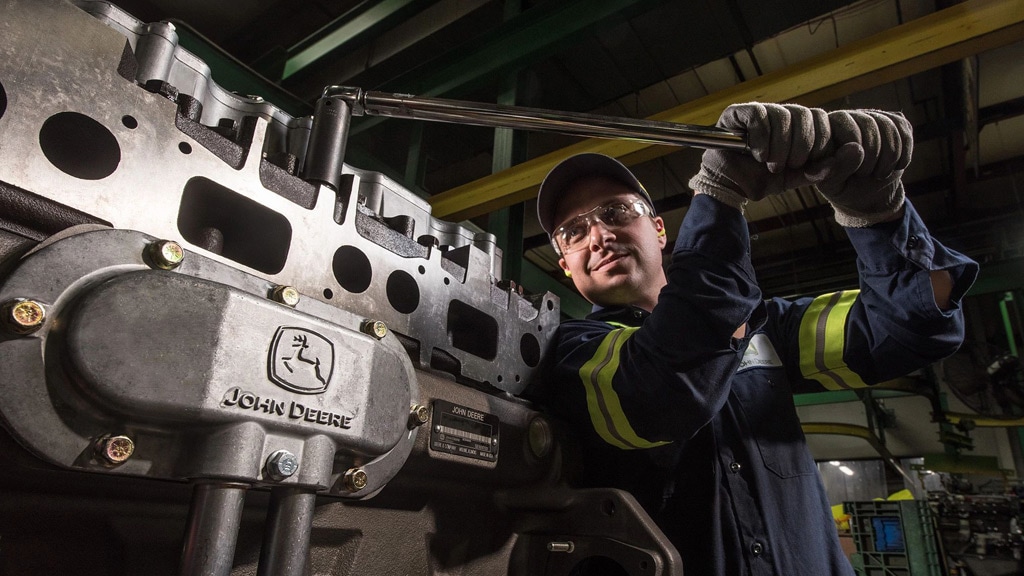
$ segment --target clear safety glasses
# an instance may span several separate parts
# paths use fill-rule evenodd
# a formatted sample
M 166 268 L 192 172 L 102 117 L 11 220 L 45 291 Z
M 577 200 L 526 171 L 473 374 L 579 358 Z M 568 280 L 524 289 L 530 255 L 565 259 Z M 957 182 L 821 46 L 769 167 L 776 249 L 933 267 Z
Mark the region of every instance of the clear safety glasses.
M 587 248 L 591 228 L 594 224 L 599 222 L 609 230 L 615 230 L 625 227 L 641 217 L 651 215 L 651 209 L 643 200 L 636 198 L 630 201 L 614 201 L 598 206 L 587 212 L 578 215 L 556 229 L 552 235 L 551 242 L 556 252 L 561 256 Z

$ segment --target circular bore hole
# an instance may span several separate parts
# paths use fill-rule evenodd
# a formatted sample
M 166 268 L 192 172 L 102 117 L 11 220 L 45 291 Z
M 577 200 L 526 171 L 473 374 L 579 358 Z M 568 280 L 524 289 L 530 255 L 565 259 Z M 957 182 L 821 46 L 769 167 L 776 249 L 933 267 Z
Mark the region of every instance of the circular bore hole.
M 44 122 L 39 133 L 39 141 L 42 152 L 50 162 L 64 173 L 83 180 L 99 180 L 112 174 L 118 167 L 121 157 L 120 148 L 114 135 L 104 126 L 88 116 L 74 112 L 61 112 L 50 117 Z
M 332 290 L 328 288 L 323 289 L 323 294 L 325 298 L 326 299 L 332 299 L 334 294 Z
M 186 142 L 180 142 L 178 146 L 179 150 L 184 154 L 191 154 L 192 148 L 190 144 Z
M 500 375 L 498 375 L 497 378 L 497 382 L 501 383 L 503 381 L 503 377 Z
M 541 351 L 540 344 L 536 337 L 529 333 L 524 333 L 520 340 L 520 352 L 524 362 L 531 368 L 535 367 L 539 364 L 541 356 Z
M 418 272 L 421 274 L 425 274 L 426 270 L 424 266 L 423 267 L 422 265 L 418 267 Z
M 7 104 L 7 98 L 5 90 L 1 82 L 0 84 L 0 117 L 4 117 L 3 116 L 6 110 Z
M 450 283 L 450 279 L 446 277 L 443 279 L 443 283 L 446 285 L 449 285 Z
M 406 272 L 399 270 L 395 270 L 389 277 L 386 286 L 386 293 L 391 306 L 397 311 L 404 314 L 412 313 L 418 306 L 420 296 L 418 286 L 414 278 Z
M 549 311 L 553 310 L 554 306 L 553 302 L 552 300 L 548 300 L 546 303 L 547 307 Z
M 372 276 L 372 268 L 369 260 L 361 250 L 351 246 L 343 246 L 335 252 L 332 265 L 334 275 L 339 284 L 347 291 L 353 293 L 362 293 L 369 287 Z
M 515 378 L 515 382 L 517 382 L 517 383 L 521 381 L 521 379 L 520 375 L 516 374 L 514 380 Z
M 126 127 L 130 129 L 136 129 L 138 126 L 138 122 L 133 116 L 129 115 L 124 115 L 121 119 L 122 124 Z

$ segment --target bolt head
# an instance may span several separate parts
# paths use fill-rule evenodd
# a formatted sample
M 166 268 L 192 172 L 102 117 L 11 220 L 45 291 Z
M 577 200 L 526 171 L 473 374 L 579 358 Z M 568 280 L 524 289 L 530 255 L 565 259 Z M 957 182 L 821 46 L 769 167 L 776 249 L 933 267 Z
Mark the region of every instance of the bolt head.
M 25 334 L 33 332 L 37 330 L 43 325 L 46 315 L 45 308 L 38 302 L 31 300 L 20 299 L 10 302 L 4 306 L 8 323 L 13 331 L 20 334 Z
M 300 297 L 298 290 L 291 286 L 278 286 L 273 290 L 272 295 L 273 299 L 278 302 L 286 305 L 292 307 L 296 306 L 299 303 Z
M 151 262 L 157 268 L 166 270 L 170 270 L 177 267 L 184 260 L 184 250 L 178 243 L 170 240 L 159 240 L 149 245 L 148 249 Z
M 418 426 L 425 424 L 429 421 L 429 408 L 424 405 L 416 405 L 412 407 L 412 415 L 414 424 Z
M 350 492 L 356 492 L 365 488 L 368 482 L 368 477 L 365 471 L 360 468 L 355 468 L 347 471 L 344 477 L 345 488 Z
M 378 339 L 382 339 L 388 334 L 388 329 L 385 323 L 381 321 L 367 320 L 362 323 L 361 328 L 362 331 Z
M 272 479 L 280 481 L 292 476 L 296 473 L 299 467 L 298 457 L 286 450 L 277 450 L 268 457 L 266 466 L 268 473 Z
M 97 445 L 97 451 L 100 457 L 111 465 L 118 465 L 122 464 L 131 458 L 135 448 L 134 443 L 129 436 L 119 435 L 109 436 L 100 439 Z

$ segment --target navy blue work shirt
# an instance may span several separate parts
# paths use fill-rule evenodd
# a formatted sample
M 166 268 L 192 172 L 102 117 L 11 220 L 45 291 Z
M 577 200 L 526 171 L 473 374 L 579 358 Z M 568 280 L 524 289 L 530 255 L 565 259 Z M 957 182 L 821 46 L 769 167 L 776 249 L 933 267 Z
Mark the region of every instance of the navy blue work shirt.
M 533 396 L 571 426 L 583 446 L 584 485 L 620 488 L 631 492 L 679 550 L 687 575 L 852 576 L 852 568 L 840 548 L 830 506 L 800 426 L 792 399 L 792 393 L 863 387 L 899 377 L 952 354 L 963 340 L 963 317 L 958 303 L 976 277 L 978 264 L 935 241 L 908 200 L 902 220 L 846 231 L 857 252 L 860 289 L 795 300 L 763 299 L 750 262 L 748 229 L 741 213 L 703 195 L 696 195 L 682 224 L 667 273 L 668 281 L 652 314 L 632 306 L 597 309 L 585 319 L 563 322 L 556 337 L 553 371 Z M 935 304 L 929 274 L 933 270 L 948 270 L 954 279 L 952 310 L 942 311 Z M 747 323 L 747 337 L 732 338 L 737 327 Z

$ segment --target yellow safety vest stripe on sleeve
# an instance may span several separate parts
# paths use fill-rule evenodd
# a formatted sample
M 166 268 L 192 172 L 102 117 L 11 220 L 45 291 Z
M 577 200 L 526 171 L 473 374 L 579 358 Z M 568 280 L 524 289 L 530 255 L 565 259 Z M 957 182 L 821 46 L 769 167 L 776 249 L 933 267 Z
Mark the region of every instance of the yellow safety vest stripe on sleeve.
M 815 298 L 803 315 L 799 331 L 800 369 L 803 377 L 817 381 L 828 390 L 837 390 L 866 387 L 866 384 L 861 377 L 848 368 L 843 359 L 846 322 L 850 311 L 859 293 L 859 289 L 826 294 Z
M 639 329 L 635 327 L 627 327 L 613 330 L 604 337 L 593 357 L 580 368 L 579 375 L 586 391 L 588 412 L 594 427 L 599 436 L 610 444 L 622 449 L 636 449 L 657 447 L 669 443 L 664 441 L 652 442 L 638 436 L 629 423 L 621 405 L 619 398 L 612 385 L 612 380 L 618 368 L 621 348 L 628 338 Z

